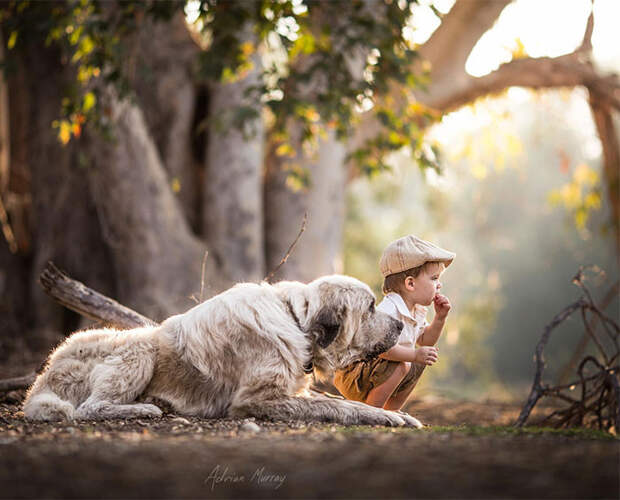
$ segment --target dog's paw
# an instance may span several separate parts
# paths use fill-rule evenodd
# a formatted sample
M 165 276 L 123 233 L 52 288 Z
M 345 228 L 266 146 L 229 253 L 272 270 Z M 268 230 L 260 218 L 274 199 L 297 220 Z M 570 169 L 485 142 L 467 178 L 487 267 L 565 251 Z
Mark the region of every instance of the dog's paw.
M 162 410 L 158 407 L 156 405 L 144 403 L 140 403 L 131 406 L 136 413 L 135 417 L 162 417 Z
M 423 428 L 424 426 L 419 420 L 405 412 L 401 411 L 396 411 L 398 412 L 395 412 L 400 418 L 404 420 L 405 424 L 405 426 L 414 428 L 419 429 Z
M 360 410 L 358 414 L 358 420 L 357 424 L 362 425 L 375 425 L 391 427 L 398 427 L 406 425 L 406 421 L 394 412 L 390 412 L 379 408 L 366 408 Z

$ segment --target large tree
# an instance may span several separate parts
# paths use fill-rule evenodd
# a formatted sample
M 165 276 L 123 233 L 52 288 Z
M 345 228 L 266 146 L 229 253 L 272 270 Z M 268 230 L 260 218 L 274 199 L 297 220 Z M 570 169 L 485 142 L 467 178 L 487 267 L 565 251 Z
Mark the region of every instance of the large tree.
M 352 2 L 209 0 L 187 3 L 196 23 L 189 27 L 183 2 L 102 2 L 84 0 L 48 2 L 10 2 L 1 7 L 4 75 L 0 89 L 0 215 L 4 238 L 0 251 L 4 340 L 30 332 L 29 343 L 35 347 L 49 342 L 57 332 L 75 326 L 76 319 L 50 303 L 40 292 L 35 280 L 46 260 L 53 260 L 75 277 L 156 319 L 178 311 L 240 280 L 259 280 L 277 267 L 296 237 L 306 213 L 307 227 L 288 261 L 275 278 L 304 279 L 339 270 L 346 181 L 353 175 L 383 169 L 385 154 L 404 146 L 412 146 L 422 167 L 433 164 L 422 146 L 424 129 L 445 113 L 485 95 L 516 85 L 537 88 L 586 86 L 603 146 L 606 182 L 617 234 L 619 149 L 614 119 L 620 109 L 620 81 L 617 75 L 601 75 L 590 61 L 592 18 L 577 52 L 557 58 L 522 58 L 503 65 L 488 75 L 477 79 L 465 73 L 465 61 L 479 38 L 491 27 L 510 0 L 458 0 L 426 43 L 415 48 L 402 36 L 415 2 L 370 0 Z

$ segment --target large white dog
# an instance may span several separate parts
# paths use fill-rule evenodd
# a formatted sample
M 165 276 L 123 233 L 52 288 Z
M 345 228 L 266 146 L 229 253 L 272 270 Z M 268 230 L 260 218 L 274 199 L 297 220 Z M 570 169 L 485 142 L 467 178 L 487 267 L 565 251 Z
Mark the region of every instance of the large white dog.
M 213 418 L 228 416 L 326 421 L 344 424 L 399 425 L 422 426 L 417 420 L 405 414 L 387 411 L 360 403 L 323 396 L 302 396 L 312 371 L 322 378 L 354 361 L 378 355 L 394 345 L 402 328 L 401 322 L 374 309 L 375 299 L 368 286 L 353 278 L 335 275 L 318 279 L 310 283 L 282 282 L 275 285 L 240 284 L 180 315 L 171 317 L 158 326 L 125 331 L 102 329 L 74 333 L 51 354 L 46 367 L 33 384 L 23 405 L 26 418 L 37 420 L 101 419 L 159 416 L 162 412 L 156 405 L 137 402 L 139 397 L 152 396 L 168 401 L 178 413 Z

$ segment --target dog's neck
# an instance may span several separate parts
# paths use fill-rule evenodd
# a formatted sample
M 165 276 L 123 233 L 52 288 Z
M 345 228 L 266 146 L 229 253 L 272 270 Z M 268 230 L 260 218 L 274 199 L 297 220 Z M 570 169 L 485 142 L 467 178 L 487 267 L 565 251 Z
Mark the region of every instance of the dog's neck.
M 303 328 L 297 315 L 294 310 L 293 306 L 289 300 L 285 300 L 285 303 L 289 312 L 293 318 L 299 330 L 303 332 L 309 338 L 309 334 Z M 311 356 L 308 362 L 304 364 L 303 369 L 304 373 L 308 374 L 312 374 L 314 371 L 314 366 L 312 353 L 311 351 Z

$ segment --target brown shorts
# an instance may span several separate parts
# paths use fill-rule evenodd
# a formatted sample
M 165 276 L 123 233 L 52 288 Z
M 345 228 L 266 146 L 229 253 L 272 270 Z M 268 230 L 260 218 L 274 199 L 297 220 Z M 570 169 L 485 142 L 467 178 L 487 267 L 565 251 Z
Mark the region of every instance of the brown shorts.
M 382 358 L 376 358 L 369 361 L 362 361 L 351 364 L 344 369 L 336 371 L 334 378 L 334 385 L 344 397 L 348 399 L 362 402 L 366 400 L 370 391 L 374 388 L 384 383 L 392 374 L 400 362 L 387 360 Z M 393 393 L 393 395 L 406 390 L 410 391 L 415 387 L 426 365 L 419 363 L 411 363 L 410 369 Z

